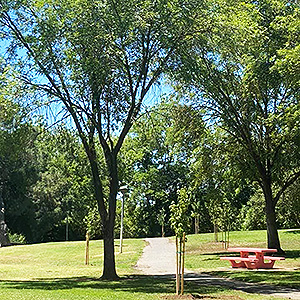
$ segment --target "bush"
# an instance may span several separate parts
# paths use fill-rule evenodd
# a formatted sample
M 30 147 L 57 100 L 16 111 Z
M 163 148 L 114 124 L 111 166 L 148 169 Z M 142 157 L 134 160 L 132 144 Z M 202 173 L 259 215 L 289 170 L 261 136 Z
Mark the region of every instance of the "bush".
M 13 244 L 26 244 L 26 239 L 24 235 L 16 233 L 13 234 L 9 233 L 9 239 L 12 245 Z

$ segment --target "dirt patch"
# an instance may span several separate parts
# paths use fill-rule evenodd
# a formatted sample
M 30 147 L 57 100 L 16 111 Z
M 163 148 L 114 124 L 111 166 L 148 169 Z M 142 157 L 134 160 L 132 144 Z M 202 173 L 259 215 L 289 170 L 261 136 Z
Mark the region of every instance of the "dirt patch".
M 191 295 L 169 295 L 161 297 L 161 299 L 170 300 L 175 300 L 179 299 L 183 300 L 187 300 L 200 299 L 202 298 L 200 297 L 202 296 L 195 295 L 197 296 Z M 203 296 L 206 297 L 201 299 L 204 299 L 213 299 L 210 297 Z
M 161 299 L 168 300 L 191 300 L 202 299 L 207 300 L 211 299 L 218 300 L 241 300 L 243 299 L 238 296 L 217 296 L 201 295 L 195 294 L 197 295 L 189 294 L 187 295 L 169 295 L 161 297 Z

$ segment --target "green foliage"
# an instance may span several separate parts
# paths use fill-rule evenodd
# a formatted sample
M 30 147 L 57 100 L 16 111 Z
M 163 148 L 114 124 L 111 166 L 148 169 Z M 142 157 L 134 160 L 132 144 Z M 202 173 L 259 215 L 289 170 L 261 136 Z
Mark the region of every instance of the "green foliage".
M 102 231 L 101 225 L 101 221 L 99 213 L 96 206 L 94 208 L 90 208 L 88 211 L 87 215 L 85 216 L 83 220 L 83 224 L 85 224 L 86 230 L 90 235 L 90 238 L 93 238 L 100 235 Z
M 265 229 L 266 227 L 265 212 L 265 206 L 264 199 L 262 194 L 258 192 L 256 192 L 251 198 L 248 202 L 247 205 L 243 206 L 238 217 L 239 221 L 241 222 L 240 227 L 242 231 L 254 230 Z
M 1 29 L 9 44 L 10 57 L 28 85 L 34 86 L 36 90 L 45 92 L 49 98 L 60 101 L 71 116 L 87 155 L 91 169 L 95 195 L 102 221 L 105 244 L 109 249 L 104 253 L 114 253 L 114 248 L 110 242 L 114 230 L 116 210 L 116 199 L 119 185 L 118 168 L 118 155 L 126 137 L 134 122 L 140 114 L 146 96 L 151 88 L 159 79 L 164 71 L 169 69 L 177 49 L 187 42 L 191 36 L 199 33 L 194 21 L 196 15 L 200 16 L 203 9 L 201 1 L 191 1 L 183 5 L 182 1 L 161 0 L 153 2 L 147 0 L 111 1 L 99 2 L 91 1 L 23 0 L 19 6 L 13 1 L 0 6 Z M 113 255 L 105 255 L 104 278 L 115 279 L 116 277 Z M 104 156 L 104 164 L 109 186 L 109 195 L 105 194 L 102 184 L 97 157 Z M 99 140 L 102 151 L 96 148 L 94 140 Z
M 170 212 L 169 207 L 172 201 L 177 201 L 177 189 L 182 187 L 187 184 L 188 170 L 188 165 L 186 162 L 186 152 L 177 145 L 173 138 L 176 132 L 174 123 L 176 122 L 175 114 L 176 106 L 170 101 L 153 107 L 151 111 L 137 122 L 131 131 L 131 135 L 125 141 L 124 148 L 120 156 L 120 179 L 130 187 L 131 191 L 129 199 L 125 203 L 125 225 L 124 223 L 125 234 L 144 236 L 159 235 L 161 232 L 159 217 L 163 210 L 165 213 L 165 228 L 166 234 L 171 234 L 169 219 Z
M 280 200 L 278 204 L 277 214 L 278 216 L 278 223 L 280 224 L 280 228 L 299 228 L 300 226 L 300 201 L 299 192 L 300 187 L 299 182 L 298 180 L 294 185 L 289 188 Z
M 32 148 L 32 142 L 36 135 L 36 131 L 29 120 L 25 110 L 18 102 L 23 92 L 18 91 L 19 84 L 8 67 L 4 67 L 0 66 L 0 156 L 0 188 L 1 200 L 3 199 L 5 210 L 4 214 L 5 220 L 12 233 L 22 233 L 31 238 L 31 233 L 35 223 L 33 211 L 33 205 L 28 192 L 29 187 L 36 181 L 35 163 Z
M 162 208 L 157 217 L 157 219 L 158 221 L 161 226 L 164 225 L 166 216 L 166 213 L 164 208 Z
M 38 223 L 36 235 L 36 239 L 40 241 L 59 240 L 65 239 L 65 234 L 66 218 L 68 218 L 70 232 L 69 237 L 72 239 L 84 238 L 87 224 L 82 221 L 87 217 L 95 214 L 96 202 L 94 198 L 91 182 L 89 176 L 89 170 L 86 156 L 77 136 L 71 131 L 62 126 L 51 132 L 44 131 L 36 142 L 36 149 L 39 166 L 39 179 L 32 188 L 31 194 L 36 210 L 36 220 Z M 97 234 L 99 237 L 99 230 Z
M 173 203 L 170 207 L 170 222 L 171 226 L 175 233 L 177 237 L 182 237 L 184 232 L 187 232 L 189 225 L 190 220 L 189 203 L 190 205 L 189 198 L 190 198 L 186 189 L 187 188 L 181 188 L 178 192 L 178 203 Z
M 249 200 L 251 193 L 251 183 L 245 177 L 246 174 L 239 170 L 239 166 L 232 158 L 231 154 L 233 150 L 226 142 L 226 133 L 219 128 L 208 130 L 208 127 L 202 138 L 201 144 L 193 150 L 194 161 L 191 165 L 193 183 L 196 189 L 202 188 L 201 205 L 205 207 L 204 216 L 209 214 L 209 229 L 212 230 L 212 224 L 217 225 L 220 229 L 227 230 L 233 230 L 240 227 L 236 219 L 239 209 Z
M 13 234 L 9 234 L 9 239 L 12 244 L 26 244 L 26 239 L 24 235 L 15 233 Z
M 169 218 L 177 224 L 184 210 L 194 217 L 200 217 L 200 230 L 209 231 L 213 223 L 225 228 L 263 228 L 262 210 L 264 206 L 257 192 L 251 199 L 254 179 L 264 188 L 263 180 L 268 177 L 275 205 L 278 201 L 278 219 L 280 226 L 299 227 L 299 201 L 297 184 L 287 189 L 299 175 L 299 7 L 295 3 L 284 0 L 264 0 L 259 2 L 223 1 L 143 1 L 134 0 L 114 2 L 24 0 L 1 3 L 1 37 L 5 37 L 4 47 L 8 51 L 14 71 L 1 60 L 0 75 L 0 182 L 7 210 L 6 217 L 12 231 L 24 234 L 29 241 L 63 240 L 67 217 L 72 238 L 82 238 L 88 229 L 95 236 L 99 236 L 103 225 L 100 221 L 99 210 L 104 218 L 109 205 L 114 210 L 119 181 L 131 187 L 131 194 L 125 205 L 125 236 L 159 235 L 160 226 L 165 220 L 167 233 L 171 233 Z M 41 133 L 43 126 L 32 126 L 19 99 L 27 105 L 26 92 L 40 102 L 61 101 L 72 118 L 79 134 L 74 134 L 65 128 Z M 143 101 L 153 84 L 158 81 L 166 70 L 189 91 L 184 95 L 179 87 L 174 88 L 179 96 L 196 99 L 194 107 L 175 101 L 174 97 L 140 116 Z M 181 199 L 188 195 L 176 194 L 178 190 L 190 194 L 188 204 Z M 88 163 L 94 165 L 93 184 Z M 185 220 L 187 232 L 191 230 L 189 221 Z M 26 84 L 25 88 L 17 77 L 23 79 Z M 96 210 L 96 199 L 102 208 Z M 208 122 L 204 121 L 205 114 L 211 118 Z
M 283 186 L 282 182 L 287 182 L 292 174 L 298 174 L 297 155 L 299 130 L 298 105 L 298 93 L 299 87 L 294 75 L 278 71 L 277 65 L 286 60 L 279 53 L 288 49 L 296 50 L 299 42 L 298 34 L 292 37 L 291 33 L 297 28 L 299 10 L 296 4 L 284 1 L 264 1 L 257 3 L 247 3 L 236 1 L 230 4 L 216 1 L 215 5 L 216 21 L 216 39 L 207 42 L 206 51 L 200 52 L 202 45 L 200 40 L 192 49 L 186 51 L 185 63 L 180 74 L 181 78 L 186 79 L 186 84 L 195 86 L 191 90 L 195 93 L 199 107 L 206 107 L 210 116 L 230 134 L 231 138 L 229 142 L 232 146 L 234 156 L 244 164 L 244 168 L 251 177 L 257 180 L 263 176 L 256 166 L 268 169 L 267 172 L 272 172 L 273 188 Z M 296 151 L 289 151 L 290 147 Z
M 299 7 L 296 3 L 285 0 L 265 0 L 257 2 L 247 3 L 240 1 L 227 2 L 221 1 L 211 2 L 215 24 L 213 34 L 205 39 L 194 40 L 192 46 L 182 50 L 181 63 L 177 68 L 178 79 L 187 89 L 199 107 L 207 110 L 207 114 L 215 125 L 224 129 L 227 135 L 226 152 L 250 180 L 255 180 L 263 191 L 266 205 L 266 217 L 269 233 L 269 247 L 280 248 L 274 215 L 276 206 L 286 189 L 295 182 L 300 175 L 299 166 L 299 80 L 296 74 L 299 69 L 299 64 L 293 59 L 295 70 L 287 65 L 285 56 L 297 54 L 300 36 L 291 34 L 298 26 Z M 282 70 L 284 65 L 291 70 L 291 74 Z

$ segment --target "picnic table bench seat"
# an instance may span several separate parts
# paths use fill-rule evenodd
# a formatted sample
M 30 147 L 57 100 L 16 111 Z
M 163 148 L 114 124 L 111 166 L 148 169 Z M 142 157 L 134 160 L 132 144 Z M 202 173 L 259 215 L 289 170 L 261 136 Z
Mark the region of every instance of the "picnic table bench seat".
M 236 261 L 243 261 L 246 262 L 244 261 L 254 262 L 259 260 L 255 257 L 220 257 L 221 260 Z
M 264 259 L 274 261 L 285 260 L 285 257 L 281 257 L 271 256 L 264 256 Z
M 233 268 L 247 267 L 251 267 L 251 265 L 257 263 L 258 261 L 258 259 L 254 257 L 220 257 L 221 260 L 228 260 L 231 264 Z

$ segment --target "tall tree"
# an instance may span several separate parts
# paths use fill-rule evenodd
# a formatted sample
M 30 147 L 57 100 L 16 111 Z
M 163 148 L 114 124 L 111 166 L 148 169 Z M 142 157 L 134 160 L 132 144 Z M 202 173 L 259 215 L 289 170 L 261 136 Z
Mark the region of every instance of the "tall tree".
M 202 12 L 203 1 L 159 0 L 152 2 L 147 0 L 95 1 L 90 0 L 80 1 L 66 0 L 38 1 L 28 0 L 12 1 L 0 1 L 1 29 L 5 38 L 10 41 L 10 57 L 20 61 L 19 65 L 23 80 L 40 91 L 46 92 L 49 97 L 60 102 L 69 113 L 82 141 L 90 164 L 97 202 L 103 225 L 104 247 L 104 266 L 102 278 L 109 279 L 117 278 L 114 253 L 114 231 L 116 204 L 116 197 L 119 186 L 117 157 L 126 136 L 134 121 L 139 115 L 146 95 L 169 65 L 176 49 L 184 44 L 195 31 L 194 23 L 196 19 L 204 25 L 198 33 L 206 29 L 206 19 Z M 98 159 L 99 154 L 94 142 L 98 139 L 105 157 L 107 176 L 109 180 L 109 194 L 106 200 L 99 172 Z
M 264 194 L 268 237 L 268 247 L 277 249 L 282 252 L 277 230 L 275 208 L 282 194 L 300 177 L 299 152 L 300 148 L 299 137 L 299 59 L 297 64 L 291 64 L 286 61 L 292 59 L 294 63 L 300 58 L 296 54 L 299 50 L 299 35 L 292 33 L 299 32 L 299 6 L 296 1 L 276 0 L 264 0 L 253 2 L 235 1 L 229 4 L 222 1 L 216 1 L 214 8 L 216 18 L 214 38 L 208 37 L 205 51 L 203 51 L 203 40 L 196 41 L 192 51 L 186 51 L 182 58 L 184 62 L 181 69 L 188 83 L 193 85 L 193 91 L 196 95 L 198 105 L 207 109 L 217 124 L 221 126 L 228 132 L 233 154 L 242 164 L 247 174 L 258 182 Z

